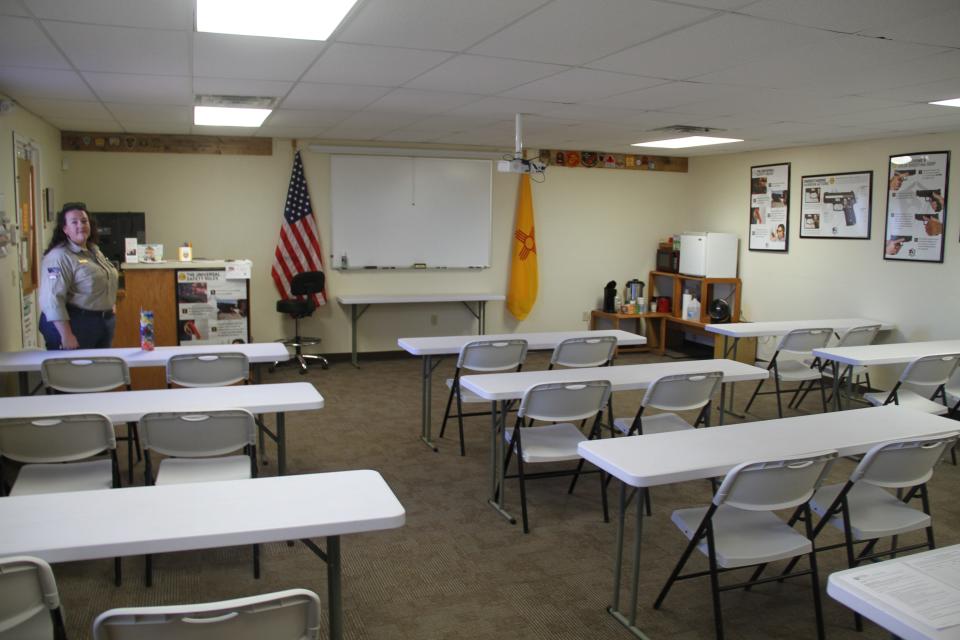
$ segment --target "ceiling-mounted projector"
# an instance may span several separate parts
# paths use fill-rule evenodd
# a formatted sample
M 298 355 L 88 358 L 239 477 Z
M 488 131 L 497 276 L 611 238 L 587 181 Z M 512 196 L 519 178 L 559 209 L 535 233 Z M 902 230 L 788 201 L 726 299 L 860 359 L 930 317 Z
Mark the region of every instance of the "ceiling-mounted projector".
M 522 137 L 522 114 L 517 113 L 515 117 L 515 150 L 513 159 L 506 159 L 498 161 L 497 168 L 498 172 L 505 173 L 518 173 L 522 174 L 543 173 L 546 167 L 546 164 L 536 159 L 524 159 Z

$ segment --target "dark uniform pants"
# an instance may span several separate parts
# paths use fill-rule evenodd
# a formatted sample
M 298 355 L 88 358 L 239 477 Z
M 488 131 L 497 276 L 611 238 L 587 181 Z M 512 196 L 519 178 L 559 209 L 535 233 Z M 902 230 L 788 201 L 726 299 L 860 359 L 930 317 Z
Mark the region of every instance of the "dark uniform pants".
M 68 309 L 71 328 L 79 343 L 79 348 L 83 349 L 98 348 L 110 348 L 112 343 L 117 318 L 111 313 L 107 318 L 100 314 L 74 309 Z M 41 313 L 39 328 L 44 337 L 47 350 L 62 350 L 61 337 L 54 324 L 46 320 L 45 315 Z

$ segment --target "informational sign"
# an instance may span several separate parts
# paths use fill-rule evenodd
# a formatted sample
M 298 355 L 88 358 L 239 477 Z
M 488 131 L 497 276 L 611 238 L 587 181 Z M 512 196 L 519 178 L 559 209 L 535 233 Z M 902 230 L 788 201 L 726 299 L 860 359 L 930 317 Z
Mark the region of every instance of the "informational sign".
M 923 262 L 944 262 L 944 230 L 946 225 L 947 203 L 947 188 L 949 176 L 949 151 L 902 154 L 890 157 L 889 166 L 884 252 L 884 259 Z
M 868 171 L 808 176 L 802 177 L 802 188 L 800 238 L 870 239 L 871 226 L 871 207 L 873 172 Z
M 228 280 L 225 269 L 208 270 L 180 270 L 176 271 L 178 318 L 178 344 L 228 344 L 249 342 L 249 280 Z
M 749 246 L 750 250 L 787 252 L 788 248 L 789 230 L 789 203 L 790 163 L 751 167 L 750 194 L 750 221 Z

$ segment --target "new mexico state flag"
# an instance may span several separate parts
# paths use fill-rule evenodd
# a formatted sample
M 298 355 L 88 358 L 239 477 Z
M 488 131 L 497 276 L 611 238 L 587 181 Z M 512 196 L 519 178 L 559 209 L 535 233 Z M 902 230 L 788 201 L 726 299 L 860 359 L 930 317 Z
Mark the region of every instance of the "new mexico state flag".
M 520 184 L 514 232 L 512 242 L 512 258 L 509 285 L 506 300 L 507 308 L 519 320 L 525 319 L 532 309 L 536 300 L 538 291 L 538 274 L 537 253 L 534 226 L 534 217 L 529 173 L 520 176 Z

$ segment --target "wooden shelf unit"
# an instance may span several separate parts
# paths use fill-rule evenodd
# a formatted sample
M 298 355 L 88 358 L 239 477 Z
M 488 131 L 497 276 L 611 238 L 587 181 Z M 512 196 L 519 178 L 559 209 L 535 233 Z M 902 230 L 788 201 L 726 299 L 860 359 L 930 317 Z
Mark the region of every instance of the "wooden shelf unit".
M 736 322 L 740 319 L 742 284 L 740 278 L 707 278 L 667 272 L 650 271 L 648 283 L 648 298 L 667 296 L 671 298 L 671 313 L 667 320 L 690 328 L 702 330 L 704 325 L 710 324 L 709 311 L 709 303 L 715 298 L 714 287 L 718 285 L 734 287 L 732 293 L 725 297 L 729 299 L 731 310 L 731 322 Z M 694 289 L 693 293 L 701 303 L 699 320 L 688 320 L 681 317 L 683 292 L 689 284 Z

